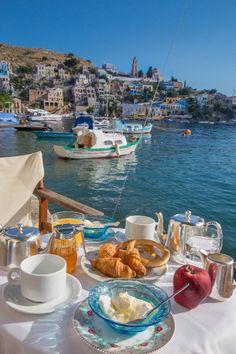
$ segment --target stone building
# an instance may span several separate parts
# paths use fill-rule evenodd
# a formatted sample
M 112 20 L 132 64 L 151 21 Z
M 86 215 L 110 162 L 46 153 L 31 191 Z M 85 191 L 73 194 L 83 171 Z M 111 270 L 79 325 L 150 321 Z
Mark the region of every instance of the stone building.
M 48 64 L 38 63 L 36 66 L 36 76 L 38 79 L 45 78 L 50 79 L 55 77 L 57 73 L 58 64 L 56 63 L 52 63 Z
M 24 104 L 22 104 L 21 100 L 17 98 L 13 98 L 13 102 L 11 103 L 9 103 L 9 107 L 5 108 L 4 111 L 9 113 L 18 114 L 24 114 L 25 112 L 25 108 Z
M 50 112 L 56 111 L 64 106 L 64 99 L 63 90 L 60 88 L 50 89 L 46 96 L 46 99 L 44 99 L 44 109 Z
M 47 93 L 47 91 L 46 90 L 38 89 L 29 89 L 29 102 L 31 103 L 37 101 L 43 101 L 44 97 Z
M 0 61 L 0 92 L 6 90 L 7 92 L 10 88 L 9 70 L 9 66 L 7 62 L 5 61 Z

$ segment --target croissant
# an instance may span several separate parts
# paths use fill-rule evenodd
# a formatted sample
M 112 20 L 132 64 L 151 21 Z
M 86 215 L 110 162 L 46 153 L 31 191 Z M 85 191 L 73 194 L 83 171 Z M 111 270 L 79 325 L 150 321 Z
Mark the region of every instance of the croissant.
M 121 259 L 123 262 L 123 259 L 127 256 L 132 253 L 132 255 L 136 255 L 138 259 L 139 258 L 140 259 L 141 258 L 139 252 L 135 247 L 132 251 L 132 252 L 125 249 L 118 249 L 116 255 L 116 257 L 122 258 Z
M 127 255 L 126 255 L 122 260 L 124 264 L 128 265 L 130 268 L 136 272 L 137 276 L 142 276 L 146 275 L 146 267 L 142 264 L 140 256 L 136 256 L 138 255 L 135 253 L 131 253 Z
M 99 258 L 94 260 L 90 260 L 91 265 L 102 273 L 109 276 L 116 278 L 118 277 L 127 278 L 134 278 L 136 275 L 135 271 L 134 271 L 127 265 L 123 264 L 120 258 L 115 257 L 113 258 Z
M 114 257 L 116 253 L 117 246 L 113 244 L 109 243 L 104 243 L 106 244 L 101 245 L 99 249 L 99 258 L 105 258 Z

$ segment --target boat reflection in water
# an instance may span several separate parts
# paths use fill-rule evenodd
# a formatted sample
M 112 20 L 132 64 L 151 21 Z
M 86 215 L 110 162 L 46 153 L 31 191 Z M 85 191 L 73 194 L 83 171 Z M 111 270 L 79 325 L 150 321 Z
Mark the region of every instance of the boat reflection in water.
M 101 159 L 97 160 L 91 159 L 84 159 L 79 165 L 77 161 L 71 160 L 70 161 L 66 160 L 56 159 L 54 162 L 54 168 L 58 174 L 65 174 L 65 164 L 67 171 L 70 164 L 70 169 L 73 169 L 73 176 L 76 176 L 77 181 L 76 182 L 77 186 L 88 189 L 91 188 L 98 189 L 101 193 L 101 189 L 105 192 L 106 190 L 117 189 L 113 182 L 120 184 L 119 182 L 125 179 L 128 171 L 134 173 L 136 168 L 137 163 L 137 159 L 134 153 L 120 159 Z

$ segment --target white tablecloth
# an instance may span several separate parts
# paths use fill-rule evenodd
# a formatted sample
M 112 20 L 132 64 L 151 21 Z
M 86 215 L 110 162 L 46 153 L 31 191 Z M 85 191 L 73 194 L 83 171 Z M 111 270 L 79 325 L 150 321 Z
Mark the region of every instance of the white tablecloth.
M 6 273 L 0 272 L 0 354 L 39 354 L 43 353 L 60 354 L 94 354 L 96 351 L 88 346 L 75 332 L 73 327 L 72 320 L 74 311 L 77 306 L 76 303 L 51 314 L 45 315 L 29 315 L 20 313 L 12 309 L 4 302 L 2 292 L 7 281 L 6 277 Z M 225 302 L 221 303 L 208 299 L 196 308 L 190 311 L 176 304 L 173 299 L 172 306 L 172 313 L 174 317 L 176 326 L 174 335 L 168 344 L 157 352 L 161 354 L 236 354 L 236 295 L 234 294 L 230 299 Z M 78 304 L 83 299 L 87 297 L 89 289 L 97 283 L 83 273 L 80 266 L 74 275 L 79 279 L 83 288 L 82 295 L 78 300 Z M 156 283 L 170 294 L 172 291 L 172 278 L 174 272 L 180 265 L 169 265 L 168 273 Z M 82 255 L 82 249 L 78 252 Z

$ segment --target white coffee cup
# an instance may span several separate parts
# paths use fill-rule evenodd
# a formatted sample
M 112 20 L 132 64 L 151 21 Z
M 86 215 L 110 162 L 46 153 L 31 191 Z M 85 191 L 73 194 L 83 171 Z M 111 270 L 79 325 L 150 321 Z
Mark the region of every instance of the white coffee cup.
M 145 239 L 154 240 L 154 235 L 156 230 L 156 226 L 157 224 L 155 220 L 149 217 L 145 216 L 138 215 L 134 215 L 132 216 L 128 216 L 126 219 L 125 230 L 125 234 L 128 239 Z
M 54 299 L 58 297 L 63 294 L 66 288 L 66 261 L 61 257 L 56 255 L 46 254 L 41 254 L 29 257 L 22 261 L 19 268 L 12 268 L 8 273 L 8 282 L 14 284 L 20 284 L 21 294 L 26 298 L 32 301 L 39 302 L 46 302 Z

